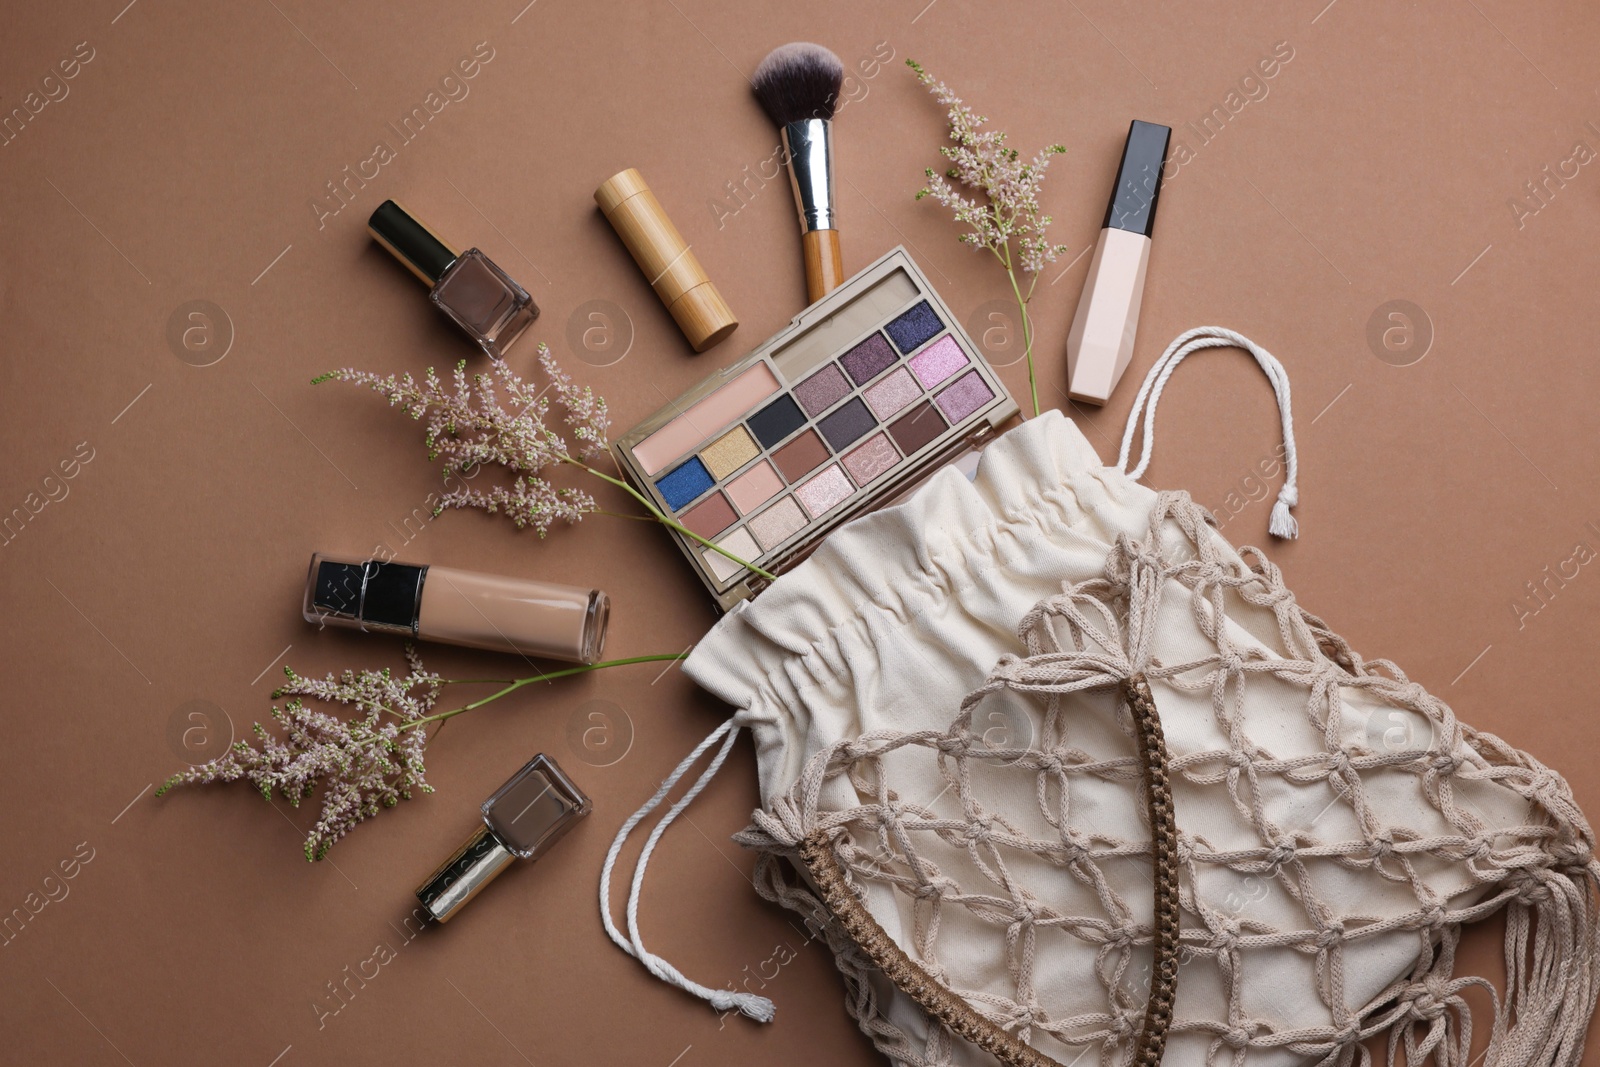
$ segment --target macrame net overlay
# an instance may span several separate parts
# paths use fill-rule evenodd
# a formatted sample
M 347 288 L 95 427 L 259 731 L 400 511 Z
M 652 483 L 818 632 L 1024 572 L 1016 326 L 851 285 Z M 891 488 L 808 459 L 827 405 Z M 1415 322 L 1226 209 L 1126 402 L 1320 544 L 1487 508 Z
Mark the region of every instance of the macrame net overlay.
M 1476 985 L 1489 1008 L 1487 1065 L 1577 1065 L 1596 996 L 1596 884 L 1591 832 L 1562 777 L 1501 740 L 1458 723 L 1450 708 L 1385 660 L 1366 661 L 1294 600 L 1277 569 L 1255 548 L 1234 553 L 1185 493 L 1162 493 L 1144 538 L 1119 537 L 1101 576 L 1041 601 L 1017 629 L 1026 654 L 1004 656 L 946 729 L 847 737 L 815 754 L 791 789 L 757 814 L 738 840 L 759 852 L 755 881 L 763 895 L 796 910 L 830 946 L 845 977 L 848 1008 L 880 1050 L 903 1064 L 950 1064 L 954 1040 L 939 1027 L 904 1027 L 905 1005 L 826 913 L 791 861 L 803 837 L 825 831 L 855 892 L 909 954 L 984 1016 L 1063 1063 L 1125 1063 L 1145 1007 L 1152 939 L 1149 835 L 1133 733 L 1116 684 L 1138 670 L 1149 678 L 1167 733 L 1180 843 L 1182 954 L 1167 1064 L 1345 1064 L 1369 1058 L 1362 1040 L 1386 1033 L 1389 1062 L 1467 1067 L 1473 1017 L 1464 993 Z M 1460 925 L 1506 909 L 1506 988 L 1454 972 Z M 1314 992 L 1315 1013 L 1282 1011 L 1283 991 Z M 913 795 L 903 784 L 937 766 L 938 796 Z

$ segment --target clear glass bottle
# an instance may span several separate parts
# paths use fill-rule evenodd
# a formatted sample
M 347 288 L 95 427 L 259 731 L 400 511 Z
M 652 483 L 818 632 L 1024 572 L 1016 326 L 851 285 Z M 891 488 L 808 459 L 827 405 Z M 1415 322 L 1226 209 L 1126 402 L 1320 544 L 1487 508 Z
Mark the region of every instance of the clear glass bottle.
M 469 336 L 490 356 L 499 359 L 540 313 L 527 291 L 476 247 L 459 253 L 397 202 L 387 199 L 372 213 L 367 227 L 373 237 L 430 288 L 429 301 Z
M 603 591 L 416 563 L 330 556 L 317 552 L 312 558 L 303 595 L 303 617 L 313 624 L 385 633 L 517 655 L 592 664 L 600 658 L 609 619 L 609 599 Z
M 483 824 L 415 892 L 433 919 L 441 923 L 449 921 L 461 907 L 517 859 L 537 860 L 592 809 L 591 802 L 550 757 L 540 752 L 482 805 Z

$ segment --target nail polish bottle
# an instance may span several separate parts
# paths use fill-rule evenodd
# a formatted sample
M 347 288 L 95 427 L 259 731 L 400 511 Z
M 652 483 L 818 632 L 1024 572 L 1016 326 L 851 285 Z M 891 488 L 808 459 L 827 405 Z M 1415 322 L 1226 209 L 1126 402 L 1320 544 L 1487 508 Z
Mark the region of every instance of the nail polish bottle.
M 312 557 L 303 597 L 303 615 L 307 622 L 521 655 L 592 664 L 601 656 L 609 617 L 609 597 L 602 591 L 451 568 L 393 561 L 340 559 L 317 553 Z
M 415 892 L 433 919 L 441 923 L 449 921 L 461 907 L 517 859 L 536 860 L 591 810 L 591 802 L 550 757 L 540 752 L 482 805 L 483 823 Z
M 499 358 L 540 313 L 529 294 L 489 258 L 475 247 L 458 253 L 393 199 L 385 201 L 369 216 L 369 233 L 430 289 L 429 300 L 492 357 Z
M 1132 358 L 1150 253 L 1154 219 L 1171 128 L 1136 120 L 1132 121 L 1103 226 L 1097 242 L 1067 341 L 1068 393 L 1072 399 L 1098 405 L 1105 405 Z

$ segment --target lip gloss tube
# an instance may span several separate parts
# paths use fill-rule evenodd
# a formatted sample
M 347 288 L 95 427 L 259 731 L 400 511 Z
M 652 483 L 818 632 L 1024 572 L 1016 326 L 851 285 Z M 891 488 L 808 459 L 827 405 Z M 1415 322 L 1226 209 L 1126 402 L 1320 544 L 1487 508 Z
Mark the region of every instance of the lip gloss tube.
M 1106 403 L 1131 360 L 1148 263 L 1155 212 L 1171 128 L 1134 119 L 1130 127 L 1116 181 L 1067 341 L 1068 393 L 1074 399 L 1098 405 Z
M 303 615 L 307 622 L 521 655 L 592 664 L 601 656 L 609 614 L 609 599 L 603 591 L 423 564 L 334 558 L 317 552 L 312 557 L 304 594 Z

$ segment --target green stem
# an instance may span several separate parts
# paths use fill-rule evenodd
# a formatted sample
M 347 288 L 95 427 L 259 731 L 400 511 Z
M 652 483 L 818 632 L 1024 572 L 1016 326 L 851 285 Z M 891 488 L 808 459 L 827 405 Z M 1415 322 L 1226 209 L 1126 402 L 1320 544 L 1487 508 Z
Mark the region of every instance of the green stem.
M 1019 307 L 1034 418 L 1041 413 L 1033 351 L 1033 337 L 1028 305 L 1032 292 L 1032 284 L 1026 297 L 1022 293 L 1011 258 L 1011 249 L 1008 241 L 1004 248 L 1004 256 L 997 252 L 1005 269 Z
M 559 670 L 540 675 L 506 681 L 503 688 L 486 697 L 452 710 L 428 716 L 405 723 L 400 727 L 402 731 L 420 727 L 433 722 L 442 722 L 460 714 L 480 708 L 532 683 L 548 681 L 601 669 L 648 662 L 673 661 L 685 659 L 686 653 L 672 654 L 657 654 L 617 659 Z M 475 680 L 444 680 L 440 684 L 473 684 Z M 505 680 L 477 680 L 483 683 L 495 684 Z
M 770 581 L 776 580 L 776 575 L 717 545 L 672 519 L 657 508 L 654 503 L 623 479 L 613 477 L 591 467 L 569 456 L 561 456 L 562 460 L 572 464 L 609 483 L 622 489 L 647 509 L 656 520 L 729 559 L 739 565 Z

